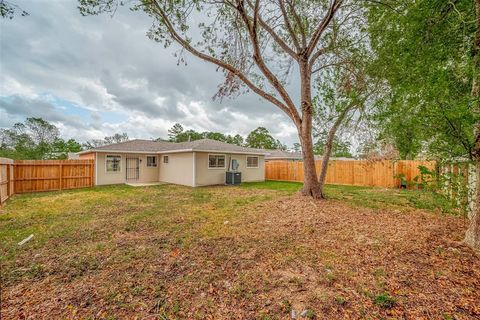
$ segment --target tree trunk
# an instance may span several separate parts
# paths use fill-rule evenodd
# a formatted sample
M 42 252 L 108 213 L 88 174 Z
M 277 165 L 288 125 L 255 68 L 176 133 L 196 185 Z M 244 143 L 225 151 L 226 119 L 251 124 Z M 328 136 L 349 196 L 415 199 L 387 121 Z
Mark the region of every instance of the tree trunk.
M 480 190 L 480 162 L 477 158 L 475 164 L 476 175 L 476 179 L 475 188 L 476 186 L 475 202 L 470 218 L 470 222 L 469 227 L 466 233 L 464 242 L 468 245 L 476 249 L 480 250 L 480 209 L 479 211 L 480 205 L 480 192 L 477 191 Z
M 306 196 L 311 196 L 316 199 L 323 199 L 324 197 L 321 191 L 319 181 L 318 183 L 315 164 L 315 160 L 313 150 L 313 145 L 311 131 L 311 129 L 309 133 L 307 130 L 300 130 L 299 135 L 302 147 L 303 162 L 304 176 L 304 185 L 302 190 L 302 194 Z
M 349 104 L 349 106 L 342 110 L 337 119 L 334 123 L 327 136 L 327 140 L 325 146 L 324 153 L 322 159 L 322 163 L 320 175 L 319 180 L 319 186 L 321 194 L 323 194 L 323 190 L 325 183 L 328 168 L 328 164 L 332 153 L 334 139 L 338 129 L 347 115 L 349 111 L 355 107 L 355 103 Z
M 476 174 L 476 187 L 475 204 L 471 214 L 469 227 L 466 233 L 465 240 L 464 240 L 466 244 L 480 251 L 480 122 L 477 122 L 474 129 L 475 131 L 475 144 L 473 148 L 473 158 L 475 162 Z M 473 111 L 478 116 L 480 113 L 480 0 L 475 0 L 476 24 L 476 31 L 474 43 L 473 69 L 472 98 L 474 101 L 474 107 Z
M 305 58 L 300 61 L 301 93 L 302 122 L 297 127 L 298 132 L 302 148 L 304 175 L 304 185 L 302 191 L 302 195 L 311 196 L 315 199 L 324 199 L 323 195 L 321 192 L 319 183 L 317 179 L 317 175 L 315 165 L 315 160 L 313 150 L 312 129 L 313 110 L 311 92 L 311 71 L 308 62 L 308 58 Z
M 328 167 L 329 160 L 332 152 L 333 142 L 333 141 L 335 134 L 329 134 L 333 131 L 331 130 L 329 133 L 322 158 L 321 173 L 320 171 L 319 184 L 320 191 L 323 195 L 323 190 L 325 183 Z

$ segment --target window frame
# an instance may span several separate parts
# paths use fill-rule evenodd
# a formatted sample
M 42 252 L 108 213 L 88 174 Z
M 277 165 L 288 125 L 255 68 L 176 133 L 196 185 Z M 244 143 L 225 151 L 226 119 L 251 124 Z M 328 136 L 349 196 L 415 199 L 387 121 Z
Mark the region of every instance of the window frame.
M 259 167 L 260 161 L 260 157 L 258 156 L 246 155 L 245 161 L 247 162 L 245 164 L 247 169 L 258 169 Z M 248 163 L 248 158 L 256 158 L 257 160 L 257 165 L 255 166 L 249 166 Z
M 163 155 L 162 158 L 162 163 L 168 165 L 169 163 L 169 155 Z M 166 158 L 166 162 L 165 160 Z
M 221 170 L 225 170 L 226 168 L 226 154 L 208 154 L 207 159 L 207 168 L 210 170 L 217 170 L 217 169 Z M 224 161 L 224 163 L 223 167 L 210 167 L 210 156 L 218 156 L 223 157 Z M 217 162 L 218 164 L 218 161 Z
M 154 168 L 158 167 L 158 157 L 155 155 L 146 155 L 146 167 L 150 168 Z M 153 158 L 155 159 L 154 164 L 155 165 L 149 165 L 148 158 Z
M 121 166 L 122 160 L 122 156 L 118 154 L 106 154 L 105 157 L 105 172 L 106 174 L 110 174 L 121 173 L 122 169 L 121 171 L 122 165 Z M 119 162 L 118 168 L 120 169 L 113 171 L 109 171 L 107 165 L 109 156 L 110 157 L 118 157 L 119 159 L 118 164 Z

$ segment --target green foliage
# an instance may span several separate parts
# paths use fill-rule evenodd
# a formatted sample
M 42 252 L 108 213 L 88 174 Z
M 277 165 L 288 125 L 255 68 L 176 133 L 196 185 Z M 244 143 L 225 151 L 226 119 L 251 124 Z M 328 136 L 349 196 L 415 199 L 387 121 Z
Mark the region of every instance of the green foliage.
M 27 118 L 24 123 L 16 123 L 11 129 L 0 129 L 0 157 L 5 157 L 13 159 L 65 159 L 68 152 L 77 152 L 81 150 L 80 144 L 73 139 L 66 141 L 59 137 L 59 131 L 57 127 L 50 123 L 40 118 Z
M 350 151 L 351 147 L 351 144 L 347 141 L 342 141 L 338 138 L 334 138 L 331 157 L 338 157 L 353 158 L 353 156 Z M 314 145 L 314 154 L 321 155 L 325 154 L 324 153 L 325 143 L 324 139 L 319 139 Z
M 271 149 L 280 149 L 284 150 L 287 148 L 280 141 L 275 139 L 271 136 L 266 128 L 260 127 L 252 131 L 248 136 L 246 140 L 239 134 L 233 135 L 225 134 L 217 132 L 198 132 L 192 129 L 184 131 L 183 125 L 176 123 L 172 128 L 168 130 L 169 142 L 182 142 L 193 141 L 203 139 L 210 139 L 241 146 L 245 146 L 254 148 Z
M 422 150 L 435 155 L 451 158 L 465 155 L 470 156 L 473 144 L 473 125 L 476 121 L 472 108 L 471 94 L 472 74 L 472 49 L 475 27 L 475 20 L 472 0 L 461 0 L 453 2 L 439 0 L 427 1 L 402 0 L 395 2 L 390 2 L 388 6 L 370 6 L 368 19 L 371 44 L 377 58 L 371 69 L 376 76 L 387 80 L 390 88 L 390 96 L 377 120 L 381 133 L 380 138 L 392 141 L 404 159 L 414 158 Z
M 258 127 L 249 134 L 246 139 L 246 146 L 253 148 L 266 149 L 275 149 L 286 150 L 286 146 L 284 145 L 278 140 L 271 136 L 269 132 L 266 128 L 262 127 Z
M 183 125 L 176 123 L 172 128 L 168 130 L 168 141 L 173 142 L 182 142 L 193 141 L 203 139 L 210 139 L 241 146 L 245 142 L 242 136 L 238 134 L 234 135 L 226 135 L 222 133 L 216 132 L 205 132 L 201 133 L 191 129 L 184 131 Z

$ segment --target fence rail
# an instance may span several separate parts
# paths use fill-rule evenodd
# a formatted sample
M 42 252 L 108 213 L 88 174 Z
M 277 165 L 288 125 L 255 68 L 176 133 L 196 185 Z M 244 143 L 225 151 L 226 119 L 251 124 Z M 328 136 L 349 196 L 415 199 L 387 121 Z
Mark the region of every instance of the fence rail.
M 3 204 L 9 197 L 15 193 L 22 193 L 61 190 L 88 187 L 95 185 L 94 172 L 94 160 L 13 160 L 4 158 L 0 158 L 0 203 Z
M 431 170 L 435 168 L 435 161 L 411 161 L 407 160 L 397 161 L 378 161 L 356 160 L 332 160 L 329 162 L 326 179 L 326 183 L 333 184 L 364 186 L 374 186 L 391 188 L 400 186 L 400 177 L 402 174 L 406 181 L 411 182 L 415 177 L 420 175 L 419 166 L 424 166 Z M 266 180 L 294 181 L 303 181 L 304 176 L 303 167 L 303 162 L 299 161 L 270 161 L 266 163 Z M 322 161 L 317 159 L 316 164 L 317 173 L 319 176 Z

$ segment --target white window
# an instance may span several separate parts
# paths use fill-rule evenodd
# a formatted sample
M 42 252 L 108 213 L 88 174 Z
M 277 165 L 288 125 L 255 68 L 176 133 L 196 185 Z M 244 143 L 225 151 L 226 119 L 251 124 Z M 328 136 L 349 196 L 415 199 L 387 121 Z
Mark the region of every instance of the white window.
M 106 158 L 106 172 L 120 172 L 121 168 L 120 166 L 121 162 L 121 156 L 117 155 L 107 155 Z
M 165 155 L 164 157 L 163 155 L 163 162 L 164 164 L 168 164 L 169 162 L 169 156 Z
M 225 155 L 209 155 L 209 160 L 208 167 L 211 168 L 225 168 Z
M 249 168 L 258 168 L 259 166 L 259 158 L 256 156 L 247 156 L 247 160 L 246 167 Z
M 147 167 L 157 167 L 157 157 L 155 156 L 147 156 Z

